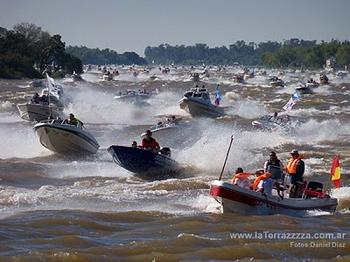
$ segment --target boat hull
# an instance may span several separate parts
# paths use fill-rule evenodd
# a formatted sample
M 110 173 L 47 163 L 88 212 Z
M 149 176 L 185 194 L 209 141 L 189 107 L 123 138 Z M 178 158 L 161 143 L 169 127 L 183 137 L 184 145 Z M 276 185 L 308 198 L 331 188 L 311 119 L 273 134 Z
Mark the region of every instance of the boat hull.
M 95 139 L 88 133 L 80 128 L 73 126 L 69 125 L 55 124 L 43 123 L 39 123 L 34 126 L 34 128 L 39 138 L 40 143 L 45 147 L 50 150 L 56 153 L 67 155 L 80 155 L 95 154 L 100 146 Z
M 113 146 L 108 147 L 108 151 L 112 156 L 114 161 L 118 165 L 133 173 L 141 175 L 151 176 L 165 175 L 169 174 L 174 173 L 179 170 L 179 166 L 177 162 L 169 157 L 150 150 L 146 150 L 138 148 L 127 147 L 123 146 Z
M 62 117 L 63 119 L 64 115 L 62 109 L 59 108 L 54 106 L 50 109 L 48 105 L 36 104 L 24 103 L 26 104 L 18 104 L 17 107 L 20 113 L 21 118 L 30 121 L 38 121 L 47 120 L 50 116 L 50 112 L 52 117 L 53 118 Z
M 296 198 L 281 198 L 278 196 L 269 196 L 265 195 L 260 192 L 256 192 L 251 190 L 242 188 L 232 184 L 220 181 L 214 181 L 210 187 L 210 195 L 216 199 L 222 205 L 222 212 L 227 213 L 229 212 L 245 214 L 261 214 L 265 215 L 270 214 L 283 214 L 297 216 L 303 216 L 309 211 L 322 210 L 320 211 L 334 212 L 337 206 L 337 199 L 331 198 L 314 198 L 310 199 Z
M 189 98 L 185 97 L 185 98 L 181 99 L 179 103 L 181 108 L 187 111 L 194 117 L 210 117 L 214 118 L 219 117 L 225 115 L 224 109 L 220 107 L 215 106 L 211 104 L 203 103 L 194 99 Z

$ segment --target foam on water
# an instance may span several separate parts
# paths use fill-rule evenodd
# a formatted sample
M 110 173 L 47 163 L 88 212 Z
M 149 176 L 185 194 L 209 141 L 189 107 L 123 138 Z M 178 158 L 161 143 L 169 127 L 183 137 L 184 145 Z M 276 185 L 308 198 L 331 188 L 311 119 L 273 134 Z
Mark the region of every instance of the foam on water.
M 267 110 L 262 104 L 257 101 L 245 100 L 241 100 L 239 101 L 235 101 L 232 107 L 228 110 L 228 114 L 237 115 L 247 119 L 254 119 L 262 116 L 268 114 Z
M 4 101 L 6 102 L 2 102 L 0 106 L 1 112 L 2 110 L 5 111 L 10 110 L 13 106 L 13 104 L 9 101 Z
M 39 141 L 32 127 L 28 126 L 22 126 L 18 127 L 17 125 L 0 125 L 0 141 L 1 147 L 0 154 L 0 158 L 9 158 L 13 157 L 24 158 L 29 158 L 38 156 L 42 156 L 52 154 L 42 146 Z
M 202 126 L 206 128 L 201 135 L 201 136 L 191 147 L 185 148 L 177 154 L 177 159 L 181 162 L 196 166 L 198 168 L 214 173 L 220 171 L 230 142 L 231 135 L 234 134 L 234 141 L 230 152 L 230 156 L 228 162 L 228 168 L 233 170 L 239 166 L 252 167 L 256 165 L 259 161 L 263 163 L 264 157 L 262 148 L 267 147 L 272 148 L 287 141 L 284 137 L 277 132 L 272 137 L 270 133 L 257 131 L 242 131 L 233 126 L 231 127 L 215 124 L 213 120 L 203 119 Z M 262 153 L 257 156 L 257 151 Z
M 294 138 L 296 143 L 301 145 L 304 144 L 314 144 L 318 142 L 324 141 L 328 141 L 337 140 L 340 136 L 344 134 L 348 134 L 349 126 L 348 124 L 342 124 L 338 119 L 331 120 L 319 121 L 312 119 L 307 122 L 303 124 L 296 128 L 296 132 Z M 322 132 L 319 131 L 322 130 Z

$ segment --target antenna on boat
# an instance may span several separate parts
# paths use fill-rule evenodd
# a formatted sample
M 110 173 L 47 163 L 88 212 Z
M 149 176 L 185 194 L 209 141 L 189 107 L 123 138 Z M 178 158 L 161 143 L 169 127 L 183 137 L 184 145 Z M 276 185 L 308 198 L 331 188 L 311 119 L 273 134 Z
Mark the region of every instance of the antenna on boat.
M 230 150 L 234 139 L 234 137 L 235 136 L 231 135 L 231 139 L 228 149 L 225 159 L 221 172 L 219 178 L 219 180 L 221 180 L 226 164 Z

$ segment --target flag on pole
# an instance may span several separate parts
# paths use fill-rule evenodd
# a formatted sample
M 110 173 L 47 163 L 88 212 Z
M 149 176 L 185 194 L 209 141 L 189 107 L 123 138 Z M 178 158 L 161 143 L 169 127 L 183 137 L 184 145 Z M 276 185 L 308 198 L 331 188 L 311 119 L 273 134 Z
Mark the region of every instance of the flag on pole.
M 339 155 L 335 155 L 333 159 L 330 175 L 331 175 L 331 180 L 334 187 L 337 188 L 341 187 L 341 180 L 340 163 L 340 159 Z
M 282 108 L 286 111 L 288 111 L 292 110 L 293 106 L 295 105 L 298 100 L 300 100 L 301 97 L 299 92 L 295 92 L 284 107 Z
M 296 103 L 293 99 L 292 96 L 287 103 L 283 108 L 285 111 L 290 111 Z
M 51 78 L 46 72 L 46 75 L 48 83 L 48 89 L 49 93 L 53 88 L 54 90 L 55 84 L 55 82 L 53 78 Z

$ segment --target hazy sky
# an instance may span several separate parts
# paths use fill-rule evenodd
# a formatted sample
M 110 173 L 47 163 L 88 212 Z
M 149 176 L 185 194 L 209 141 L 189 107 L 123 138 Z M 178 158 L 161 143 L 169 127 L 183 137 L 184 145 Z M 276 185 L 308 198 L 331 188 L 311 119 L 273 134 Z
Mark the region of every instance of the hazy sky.
M 280 41 L 294 37 L 310 40 L 323 40 L 328 41 L 333 38 L 340 40 L 350 40 L 350 0 L 54 0 L 0 0 L 0 26 L 7 28 L 12 28 L 14 24 L 21 22 L 32 22 L 52 34 L 60 34 L 67 45 L 85 45 L 89 47 L 110 48 L 119 52 L 134 51 L 143 56 L 145 47 L 168 43 L 172 45 L 191 45 L 197 43 L 205 43 L 212 47 L 232 44 L 238 40 L 259 42 L 269 40 L 275 40 Z

